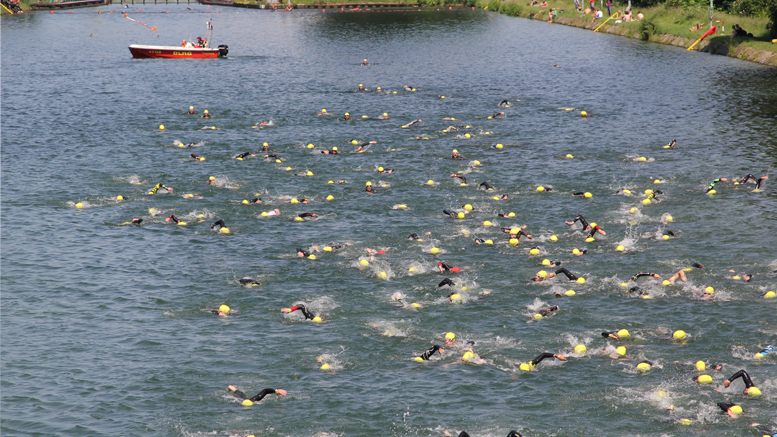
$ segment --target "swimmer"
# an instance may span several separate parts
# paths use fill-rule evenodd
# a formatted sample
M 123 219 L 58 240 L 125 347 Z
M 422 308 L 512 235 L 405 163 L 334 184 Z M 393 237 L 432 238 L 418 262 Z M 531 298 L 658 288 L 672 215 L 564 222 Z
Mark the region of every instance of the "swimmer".
M 251 278 L 241 278 L 239 281 L 241 285 L 248 288 L 261 285 L 262 284 L 256 281 Z
M 588 238 L 592 238 L 597 232 L 602 235 L 606 235 L 606 232 L 602 229 L 595 223 L 591 223 L 589 226 L 590 230 L 590 235 L 589 233 Z
M 551 192 L 554 190 L 551 187 L 541 186 L 539 187 L 538 187 L 538 191 L 542 191 Z M 541 189 L 543 190 L 539 190 L 539 188 L 543 188 Z
M 327 155 L 338 155 L 338 148 L 336 147 L 334 147 L 330 150 L 322 150 L 321 153 Z
M 248 405 L 261 401 L 267 394 L 271 394 L 273 393 L 279 396 L 283 396 L 287 393 L 285 390 L 281 389 L 266 388 L 253 397 L 249 398 L 241 391 L 234 386 L 230 384 L 227 389 L 240 399 L 242 399 L 244 406 L 247 402 L 251 402 Z
M 652 277 L 656 279 L 661 279 L 663 278 L 659 275 L 655 273 L 645 272 L 639 272 L 631 277 L 629 280 L 633 282 L 635 282 L 638 278 L 648 276 Z
M 264 159 L 272 159 L 279 160 L 279 157 L 275 154 L 268 154 L 263 156 Z
M 429 140 L 429 137 L 425 137 L 417 136 L 414 138 L 417 140 Z
M 262 148 L 257 151 L 258 153 L 259 151 L 264 152 L 271 151 L 271 148 L 270 148 L 268 143 L 266 142 L 264 142 Z
M 423 122 L 421 121 L 423 120 L 419 119 L 414 121 L 408 123 L 408 124 L 403 125 L 402 128 L 407 128 L 417 123 Z
M 394 169 L 387 169 L 381 166 L 379 166 L 377 171 L 381 174 L 388 173 L 393 173 L 394 171 Z
M 506 114 L 503 112 L 499 112 L 491 116 L 487 117 L 487 119 L 491 119 L 498 118 L 496 117 Z
M 230 313 L 231 309 L 226 305 L 222 305 L 218 308 L 209 310 L 211 313 L 216 314 L 220 316 L 226 316 L 230 315 Z
M 498 105 L 500 107 L 510 107 L 509 101 L 505 99 L 506 100 L 501 101 Z
M 250 152 L 245 152 L 233 156 L 233 159 L 240 160 L 241 160 L 249 156 L 253 157 L 256 155 L 254 155 Z
M 577 281 L 578 277 L 565 268 L 561 267 L 563 268 L 557 269 L 555 273 L 549 273 L 543 276 L 538 273 L 531 281 L 538 282 L 545 281 L 546 279 L 550 279 L 554 277 L 560 273 L 562 273 L 571 281 Z
M 528 364 L 532 369 L 536 367 L 542 361 L 547 358 L 554 358 L 560 361 L 567 361 L 566 357 L 560 354 L 555 354 L 547 352 L 541 354 L 535 358 L 530 362 Z
M 763 176 L 759 178 L 756 179 L 751 173 L 746 176 L 738 183 L 743 184 L 749 183 L 747 182 L 752 179 L 755 184 L 756 182 L 756 185 L 755 190 L 760 189 L 761 183 L 769 178 L 767 177 L 769 176 Z
M 377 249 L 365 248 L 365 249 L 368 254 L 373 257 L 376 255 L 379 255 L 386 254 L 386 251 L 391 248 L 389 247 L 390 248 L 375 250 Z
M 507 200 L 509 195 L 505 194 L 501 196 L 500 195 L 499 200 Z
M 297 255 L 298 257 L 302 257 L 306 258 L 310 256 L 312 254 L 311 253 L 306 251 L 303 249 L 299 247 L 296 249 Z M 314 253 L 317 253 L 314 248 L 313 254 Z
M 374 141 L 369 141 L 371 142 L 365 142 L 357 144 L 358 146 L 355 152 L 353 153 L 360 153 L 366 145 L 376 144 L 378 142 Z
M 121 226 L 130 225 L 130 224 L 133 225 L 140 226 L 143 219 L 139 218 L 135 218 L 130 222 L 125 222 L 119 225 Z
M 667 148 L 673 148 L 676 144 L 676 139 L 673 139 L 671 143 L 664 147 Z
M 205 161 L 206 159 L 206 158 L 199 156 L 196 155 L 192 153 L 192 154 L 189 155 L 194 159 L 198 161 Z
M 453 126 L 449 126 L 449 127 L 445 129 L 442 131 L 443 133 L 458 132 L 459 130 L 457 127 Z
M 461 183 L 466 184 L 467 182 L 465 177 L 461 175 L 453 174 L 451 174 L 450 177 L 455 178 L 459 178 L 461 181 Z
M 194 107 L 192 106 L 190 106 L 188 111 L 187 114 L 190 115 L 196 115 L 197 113 L 194 109 Z
M 736 276 L 740 277 L 743 281 L 748 282 L 751 280 L 753 275 L 744 273 L 736 273 L 735 277 Z
M 417 89 L 415 88 L 414 87 L 405 85 L 404 87 L 403 85 L 403 89 L 406 91 L 414 91 Z
M 476 244 L 481 245 L 479 244 L 483 244 L 487 241 L 485 239 L 479 238 L 475 238 L 474 240 Z
M 506 437 L 524 437 L 516 431 L 515 430 L 511 430 Z M 470 437 L 470 435 L 464 431 L 460 431 L 462 432 L 457 436 L 460 437 Z M 450 434 L 446 432 L 445 437 L 450 436 Z
M 510 239 L 518 239 L 520 245 L 520 237 L 525 235 L 528 239 L 532 239 L 532 236 L 527 233 L 522 229 L 521 228 L 517 228 L 511 229 L 503 228 L 503 231 L 511 233 L 510 234 Z M 517 230 L 517 233 L 512 231 Z
M 464 157 L 458 153 L 458 150 L 454 149 L 450 157 L 450 159 L 464 159 Z
M 303 218 L 309 217 L 313 218 L 317 218 L 320 217 L 316 214 L 312 213 L 304 213 L 300 214 L 296 217 Z
M 223 228 L 227 228 L 227 227 L 225 223 L 222 219 L 217 220 L 217 221 L 210 225 L 211 229 L 215 229 L 215 226 L 219 226 L 218 230 L 219 229 Z
M 446 209 L 445 208 L 442 212 L 447 215 L 451 217 L 452 218 L 457 218 L 457 213 L 455 212 L 450 211 Z
M 552 312 L 560 310 L 559 309 L 558 305 L 554 305 L 552 306 L 541 310 L 536 313 L 542 316 L 542 317 L 546 317 L 552 313 Z
M 152 195 L 157 193 L 159 189 L 164 189 L 168 192 L 172 192 L 173 188 L 166 187 L 163 183 L 157 183 L 148 193 Z
M 427 350 L 418 357 L 417 356 L 416 361 L 428 361 L 435 352 L 439 352 L 440 356 L 444 353 L 444 349 L 442 348 L 438 345 L 434 345 L 429 349 Z
M 177 224 L 181 221 L 175 216 L 171 214 L 165 221 L 168 222 L 172 221 Z
M 676 237 L 677 235 L 672 231 L 666 231 L 662 234 L 664 235 L 672 237 Z
M 320 116 L 332 116 L 334 115 L 329 113 L 325 110 L 327 109 L 322 109 L 321 112 L 320 112 L 315 115 Z
M 629 289 L 627 292 L 630 296 L 649 296 L 649 292 L 646 290 L 640 287 L 636 286 Z
M 723 414 L 728 414 L 730 417 L 735 418 L 737 417 L 737 414 L 742 414 L 743 412 L 742 408 L 738 405 L 734 403 L 728 402 L 718 402 L 717 404 L 719 408 L 723 411 Z
M 452 272 L 457 273 L 461 271 L 459 267 L 453 267 L 446 263 L 442 262 L 438 262 L 437 265 L 440 272 L 442 274 L 446 272 Z
M 271 216 L 280 215 L 280 213 L 279 209 L 274 209 L 274 210 L 266 212 L 266 214 L 267 216 Z M 262 214 L 265 215 L 265 213 Z
M 381 116 L 377 117 L 378 119 L 387 120 L 389 119 L 389 115 L 388 114 L 384 112 Z M 378 88 L 377 91 L 380 92 L 380 88 Z
M 364 59 L 361 65 L 367 66 L 365 65 L 370 65 L 367 61 L 367 59 Z
M 772 345 L 768 345 L 767 347 L 762 350 L 758 352 L 758 354 L 765 355 L 769 354 L 770 353 L 777 353 L 777 348 L 774 348 L 776 347 Z
M 618 331 L 603 331 L 601 334 L 602 337 L 607 338 L 611 338 L 617 341 L 621 340 L 617 334 Z
M 717 182 L 727 182 L 727 178 L 717 178 L 710 183 L 705 193 L 707 193 L 713 190 Z
M 369 182 L 366 186 L 364 191 L 371 194 L 375 194 L 376 192 L 373 187 Z
M 745 394 L 750 394 L 751 389 L 755 388 L 754 392 L 760 393 L 760 390 L 757 389 L 753 383 L 749 375 L 746 371 L 742 369 L 737 372 L 723 382 L 724 387 L 728 388 L 730 386 L 731 382 L 741 377 L 746 386 L 743 392 Z
M 254 204 L 258 204 L 262 202 L 261 198 L 257 197 L 250 200 L 249 199 L 249 203 Z
M 655 190 L 647 196 L 647 199 L 650 200 L 655 200 L 658 202 L 660 202 L 662 200 L 657 197 L 658 194 L 664 194 L 663 191 L 659 190 Z
M 580 222 L 583 227 L 583 231 L 587 231 L 590 227 L 588 223 L 582 215 L 577 215 L 572 222 L 565 222 L 566 225 L 571 226 L 575 224 L 576 222 L 580 221 Z
M 448 285 L 446 286 L 454 287 L 456 284 L 449 278 L 445 278 L 437 285 L 437 289 L 438 288 Z
M 364 88 L 363 84 L 359 84 L 358 89 L 360 91 L 368 91 L 368 90 Z
M 420 240 L 420 238 L 417 233 L 412 233 L 405 239 L 410 240 Z
M 301 304 L 299 304 L 289 308 L 282 308 L 281 312 L 285 314 L 288 314 L 298 310 L 303 314 L 306 320 L 313 320 L 315 316 L 309 312 L 305 306 Z
M 206 119 L 210 119 L 210 115 L 208 109 L 204 110 L 203 115 L 200 117 Z
M 487 182 L 483 182 L 479 184 L 479 189 L 482 189 L 486 191 L 492 191 L 495 189 Z
M 349 121 L 350 119 L 350 115 L 347 111 L 344 115 L 343 120 L 345 121 Z

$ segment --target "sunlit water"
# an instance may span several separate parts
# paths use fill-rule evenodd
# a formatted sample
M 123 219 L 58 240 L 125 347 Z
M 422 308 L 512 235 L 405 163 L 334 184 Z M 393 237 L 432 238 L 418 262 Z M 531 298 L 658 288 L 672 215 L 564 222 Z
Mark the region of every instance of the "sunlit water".
M 132 18 L 159 29 L 156 34 L 116 13 L 30 14 L 2 19 L 2 435 L 125 435 L 310 436 L 440 436 L 445 432 L 498 437 L 515 428 L 526 436 L 636 436 L 761 435 L 748 427 L 753 421 L 777 428 L 777 355 L 756 362 L 752 354 L 777 340 L 777 301 L 760 297 L 777 286 L 777 205 L 773 167 L 777 162 L 777 77 L 774 70 L 732 59 L 472 10 L 392 13 L 259 12 L 202 7 L 134 5 Z M 228 60 L 132 60 L 127 47 L 130 43 L 171 44 L 205 34 L 205 21 L 214 19 L 214 43 L 230 45 Z M 668 277 L 695 261 L 706 268 L 688 272 L 688 283 L 669 287 L 642 279 L 652 299 L 629 298 L 619 284 L 641 270 Z M 457 363 L 465 349 L 453 347 L 426 364 L 411 361 L 450 331 L 475 342 L 474 351 L 487 360 L 481 365 Z M 438 259 L 463 268 L 455 277 L 464 303 L 450 304 L 435 265 Z M 588 279 L 582 286 L 562 277 L 531 284 L 545 257 Z M 759 194 L 751 185 L 718 184 L 714 197 L 702 194 L 712 179 L 750 174 L 771 176 Z M 287 397 L 271 396 L 247 409 L 225 390 L 230 383 L 252 395 L 266 387 L 287 389 Z M 740 380 L 725 390 L 721 382 L 743 367 L 765 395 L 747 400 Z M 587 244 L 579 228 L 563 225 L 580 213 L 608 232 Z M 609 358 L 617 344 L 600 336 L 601 330 L 629 328 L 626 359 Z M 257 150 L 266 140 L 284 163 L 231 159 L 234 154 Z M 351 243 L 350 247 L 309 260 L 296 257 L 295 247 Z M 708 387 L 694 383 L 696 360 L 725 365 Z M 519 372 L 518 365 L 545 351 L 566 354 L 568 362 L 546 360 L 532 373 Z M 511 248 L 498 228 L 525 225 L 533 239 Z M 304 301 L 325 323 L 303 322 L 301 314 L 282 315 L 280 309 Z M 736 420 L 719 414 L 717 401 L 739 402 L 747 414 Z M 442 209 L 460 210 L 468 202 L 476 209 L 462 221 L 442 215 Z M 537 310 L 556 303 L 561 310 L 542 321 L 531 320 Z M 661 203 L 642 205 L 645 189 L 662 189 Z M 209 121 L 183 114 L 190 105 L 214 115 Z M 146 195 L 158 181 L 175 188 L 172 194 Z M 365 268 L 366 248 L 389 249 Z M 224 303 L 236 314 L 219 318 L 208 311 Z M 208 225 L 224 219 L 232 235 L 217 234 Z M 351 139 L 378 143 L 355 155 Z M 393 296 L 422 305 L 417 312 L 401 308 Z M 755 274 L 751 283 L 733 280 L 731 271 Z M 465 170 L 469 186 L 460 187 L 450 174 Z M 684 344 L 669 341 L 677 328 L 690 335 Z M 642 359 L 655 363 L 646 375 L 634 371 Z M 164 222 L 171 213 L 189 223 L 185 228 Z M 302 223 L 290 220 L 305 211 L 320 218 Z M 238 283 L 245 276 L 263 283 L 247 290 Z M 713 299 L 698 297 L 707 285 L 717 289 Z M 205 144 L 188 150 L 174 146 L 174 141 Z M 355 91 L 359 84 L 397 94 Z M 494 194 L 476 189 L 483 180 L 497 188 Z M 335 145 L 343 154 L 327 157 L 319 152 Z M 472 127 L 456 133 L 441 133 L 449 125 Z M 289 204 L 290 197 L 310 197 L 310 204 Z M 592 192 L 591 200 L 570 196 L 575 190 Z M 446 160 L 455 147 L 467 160 Z M 585 356 L 572 352 L 577 343 L 589 346 Z M 261 212 L 278 208 L 281 217 L 261 217 Z M 494 246 L 474 244 L 474 238 L 494 239 Z M 142 217 L 143 227 L 118 225 Z M 571 256 L 572 248 L 589 249 L 584 257 Z M 397 170 L 392 174 L 376 174 L 378 165 Z M 422 234 L 422 243 L 405 240 L 410 233 Z M 244 205 L 258 192 L 264 203 Z M 362 193 L 369 180 L 379 194 Z M 496 107 L 503 98 L 512 100 L 511 108 Z M 338 117 L 315 116 L 323 107 Z M 496 213 L 512 211 L 517 218 L 499 218 Z M 333 368 L 321 372 L 319 356 Z M 269 119 L 274 127 L 250 128 Z M 676 150 L 661 148 L 676 137 Z M 571 288 L 575 297 L 554 297 Z M 626 187 L 633 196 L 612 194 Z M 195 163 L 190 152 L 208 159 Z M 677 238 L 660 239 L 670 229 Z M 527 254 L 537 244 L 540 256 Z M 348 111 L 354 121 L 339 120 Z

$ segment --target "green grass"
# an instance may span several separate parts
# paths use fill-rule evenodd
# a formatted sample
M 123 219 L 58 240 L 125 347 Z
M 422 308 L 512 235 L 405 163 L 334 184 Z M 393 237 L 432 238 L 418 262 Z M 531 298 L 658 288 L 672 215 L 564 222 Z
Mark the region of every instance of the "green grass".
M 655 24 L 655 34 L 669 34 L 695 40 L 709 29 L 709 9 L 701 8 L 685 8 L 658 6 L 644 9 L 633 8 L 633 16 L 642 11 L 646 21 Z M 731 43 L 732 49 L 740 45 L 777 53 L 777 44 L 773 44 L 766 26 L 770 20 L 766 17 L 733 16 L 722 12 L 714 11 L 713 20 L 722 20 L 725 24 L 725 33 L 721 36 L 719 27 L 717 36 L 709 37 L 713 41 Z M 591 21 L 591 16 L 574 11 L 574 4 L 572 0 L 548 0 L 549 8 L 529 6 L 529 0 L 522 0 L 515 2 L 503 2 L 499 0 L 477 0 L 476 6 L 482 9 L 488 7 L 488 11 L 498 11 L 508 15 L 529 18 L 537 17 L 547 20 L 547 12 L 550 7 L 562 10 L 558 16 L 576 20 L 576 25 Z M 642 21 L 616 24 L 629 35 L 639 35 L 643 25 Z M 755 38 L 736 38 L 732 41 L 728 40 L 734 24 L 738 24 L 746 31 L 753 34 Z M 613 12 L 625 9 L 626 3 L 614 3 Z M 701 31 L 692 31 L 688 28 L 698 23 L 703 25 Z M 615 18 L 607 23 L 614 24 Z M 597 9 L 601 3 L 597 0 Z M 583 0 L 585 7 L 588 1 Z M 602 20 L 596 20 L 601 24 Z

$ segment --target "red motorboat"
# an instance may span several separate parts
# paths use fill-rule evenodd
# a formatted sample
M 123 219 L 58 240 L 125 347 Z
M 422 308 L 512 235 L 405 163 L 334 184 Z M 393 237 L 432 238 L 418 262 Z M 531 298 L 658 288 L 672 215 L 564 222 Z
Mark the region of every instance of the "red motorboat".
M 228 52 L 228 45 L 219 45 L 218 48 L 212 48 L 169 46 L 133 45 L 128 46 L 134 58 L 214 58 L 227 56 Z
M 209 47 L 209 41 L 212 37 L 213 26 L 209 20 L 206 27 L 210 32 L 210 38 L 206 39 L 197 38 L 197 44 L 187 43 L 184 39 L 184 45 L 180 46 L 163 46 L 141 45 L 131 44 L 129 49 L 134 58 L 209 58 L 226 57 L 228 54 L 228 45 L 220 45 L 216 48 Z M 125 13 L 125 18 L 156 31 L 156 27 L 149 26 L 131 18 Z

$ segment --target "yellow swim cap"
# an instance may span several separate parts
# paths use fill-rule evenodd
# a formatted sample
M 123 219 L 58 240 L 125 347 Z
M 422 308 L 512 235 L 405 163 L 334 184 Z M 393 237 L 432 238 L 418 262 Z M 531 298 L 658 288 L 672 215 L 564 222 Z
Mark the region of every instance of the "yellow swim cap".
M 506 217 L 513 218 L 517 215 L 513 212 L 509 212 Z
M 330 180 L 326 183 L 330 184 L 334 184 L 334 181 Z
M 630 190 L 626 189 L 624 189 L 623 192 L 625 194 L 630 194 L 628 195 L 632 194 Z
M 673 333 L 673 338 L 676 339 L 682 339 L 686 338 L 686 334 L 685 331 L 681 330 L 678 330 Z
M 522 363 L 519 365 L 519 369 L 522 371 L 529 371 L 531 370 L 531 366 L 527 363 Z
M 550 240 L 554 242 L 558 241 L 558 237 L 555 235 L 551 235 L 550 238 Z
M 634 214 L 635 213 L 639 211 L 640 210 L 636 207 L 632 207 L 630 210 L 630 213 Z
M 312 254 L 308 256 L 308 259 L 312 260 L 316 260 L 317 259 L 316 255 Z
M 315 147 L 314 144 L 311 143 L 307 145 L 307 148 L 311 149 Z
M 244 199 L 241 203 L 244 204 L 249 204 L 249 201 Z
M 78 208 L 82 208 L 84 206 L 83 203 L 79 202 L 75 204 L 75 207 Z
M 589 243 L 595 241 L 595 238 L 591 237 L 587 237 L 585 241 Z
M 644 362 L 637 364 L 637 370 L 642 371 L 646 371 L 650 370 L 651 367 L 650 364 Z
M 538 186 L 536 189 L 536 191 L 541 192 L 545 191 L 545 188 L 541 186 Z
M 428 180 L 427 183 L 427 185 L 434 185 L 434 181 L 432 180 Z
M 450 301 L 452 302 L 456 300 L 461 300 L 461 296 L 460 295 L 456 293 L 457 294 L 452 294 L 450 297 Z
M 452 152 L 453 153 L 458 153 L 458 150 L 457 149 L 453 149 Z
M 650 199 L 647 198 L 642 200 L 642 204 L 647 205 L 651 203 Z
M 777 295 L 775 292 L 776 291 L 769 291 L 764 294 L 763 298 L 768 299 L 772 299 L 776 297 Z
M 457 217 L 457 218 L 462 219 L 466 218 L 465 217 L 465 214 L 462 212 L 458 212 Z
M 165 128 L 165 126 L 164 125 L 160 125 L 159 128 L 159 130 L 164 130 Z
M 741 277 L 737 275 L 738 276 L 733 276 L 732 279 L 736 280 L 740 280 L 741 278 Z
M 570 289 L 571 290 L 567 290 L 564 294 L 567 296 L 575 296 L 576 294 L 576 292 L 575 291 Z
M 574 352 L 580 354 L 584 354 L 587 352 L 587 348 L 585 345 L 581 344 L 580 344 L 576 346 L 575 345 Z
M 537 276 L 542 277 L 547 277 L 547 272 L 544 270 L 542 270 L 537 273 Z
M 307 176 L 312 176 L 314 175 L 312 171 L 307 171 Z
M 645 157 L 640 157 L 639 156 L 638 161 L 643 162 L 647 161 L 647 158 Z
M 455 340 L 455 334 L 452 332 L 447 332 L 445 336 L 445 340 L 449 340 L 450 341 Z
M 592 193 L 588 192 L 585 192 L 584 195 L 585 198 L 590 198 L 592 197 Z
M 365 260 L 367 259 L 364 259 L 360 260 L 360 265 L 363 266 L 369 266 L 369 261 Z
M 479 160 L 474 160 L 473 163 L 474 166 L 481 166 L 481 164 Z
M 567 154 L 566 157 L 567 159 L 571 159 L 575 157 L 571 154 Z
M 326 246 L 322 248 L 324 249 L 323 250 L 327 252 L 330 252 L 334 249 L 330 246 Z
M 658 179 L 655 179 L 654 182 L 654 184 L 658 184 L 662 182 Z
M 378 171 L 380 172 L 384 171 L 384 169 L 381 165 L 379 168 L 378 166 Z
M 579 278 L 578 278 L 576 282 L 579 284 L 584 284 L 586 282 L 585 278 L 581 277 Z
M 468 133 L 467 132 L 464 136 L 466 137 L 464 138 L 471 138 L 471 135 Z
M 735 414 L 742 414 L 743 412 L 742 408 L 738 405 L 735 405 L 729 408 L 730 411 Z
M 549 266 L 550 264 L 550 260 L 548 259 L 543 259 L 542 261 L 542 265 L 545 266 Z
M 386 279 L 387 277 L 387 273 L 384 271 L 380 271 L 382 272 L 378 272 L 377 277 L 377 278 L 382 279 Z
M 538 255 L 540 251 L 539 250 L 539 249 L 534 248 L 530 250 L 530 255 Z
M 470 204 L 465 204 L 464 207 L 465 211 L 466 210 L 472 211 L 473 210 L 473 206 Z
M 242 405 L 245 406 L 251 406 L 255 403 L 254 402 L 248 399 L 246 399 L 242 401 Z
M 672 283 L 668 280 L 663 280 L 662 283 L 662 285 L 669 285 Z
M 464 361 L 469 361 L 473 359 L 474 359 L 474 353 L 471 351 L 466 351 L 462 357 L 463 362 Z
M 330 365 L 326 363 L 324 363 L 320 368 L 320 370 L 330 370 Z
M 706 193 L 709 194 L 716 194 L 716 190 L 712 189 L 714 190 L 710 190 L 709 192 Z
M 755 397 L 759 396 L 762 394 L 760 390 L 756 387 L 750 387 L 747 394 Z
M 623 282 L 619 284 L 622 287 L 627 287 L 628 285 L 627 283 Z
M 489 239 L 485 241 L 485 244 L 491 245 L 493 244 L 493 240 Z
M 301 217 L 296 217 L 295 216 L 294 221 L 298 222 L 302 222 L 305 220 Z
M 328 201 L 334 200 L 334 197 L 332 195 L 328 195 L 326 198 L 327 202 Z
M 116 200 L 120 201 L 125 199 L 124 198 L 122 195 L 118 195 L 116 198 Z
M 705 288 L 705 293 L 713 294 L 714 292 L 714 288 L 710 286 L 709 286 Z
M 225 313 L 229 313 L 231 309 L 230 308 L 230 307 L 224 304 L 219 307 L 219 311 Z
M 366 182 L 366 184 L 364 185 L 368 186 L 372 186 L 372 182 Z
M 695 365 L 696 370 L 700 371 L 704 371 L 706 369 L 706 365 L 705 362 L 700 360 L 701 361 L 697 361 Z
M 676 423 L 680 425 L 690 425 L 692 424 L 691 420 L 686 418 L 681 418 L 683 419 L 679 419 Z M 669 146 L 664 146 L 667 147 Z
M 617 336 L 620 338 L 629 338 L 630 336 L 630 335 L 629 331 L 625 329 L 622 329 L 617 332 Z
M 439 248 L 435 247 L 433 247 L 430 249 L 430 253 L 434 255 L 438 254 L 439 252 Z
M 483 226 L 491 226 L 492 224 L 491 222 L 486 220 L 486 221 L 483 222 Z
M 264 211 L 261 213 L 261 216 L 268 216 L 268 213 Z
M 321 317 L 317 316 L 315 316 L 312 320 L 312 322 L 317 323 L 321 323 L 322 321 Z
M 415 356 L 414 361 L 420 362 L 423 362 L 424 360 L 419 356 L 420 357 L 416 357 Z
M 290 201 L 290 203 L 294 204 L 299 203 L 298 199 L 294 198 L 293 197 Z
M 625 356 L 626 354 L 626 349 L 624 346 L 620 346 L 616 348 L 616 353 L 620 356 Z
M 498 149 L 502 149 L 503 147 L 503 145 L 501 144 L 497 144 L 496 147 Z
M 583 116 L 587 116 L 587 112 L 585 111 L 581 111 L 581 114 L 579 115 Z
M 626 248 L 622 245 L 618 245 L 616 248 L 616 251 L 624 251 L 625 249 Z
M 662 239 L 666 240 L 670 239 L 670 236 L 668 235 L 664 235 L 663 234 Z
M 229 228 L 223 227 L 221 227 L 220 230 L 221 233 L 225 234 L 229 234 L 230 232 Z
M 697 383 L 702 384 L 711 384 L 713 381 L 712 377 L 709 375 L 705 375 L 700 375 L 697 379 Z
M 572 252 L 572 253 L 576 255 L 580 253 L 580 250 L 576 248 L 574 248 Z
M 514 238 L 512 238 L 509 240 L 509 244 L 512 246 L 517 246 L 519 244 L 519 240 Z

